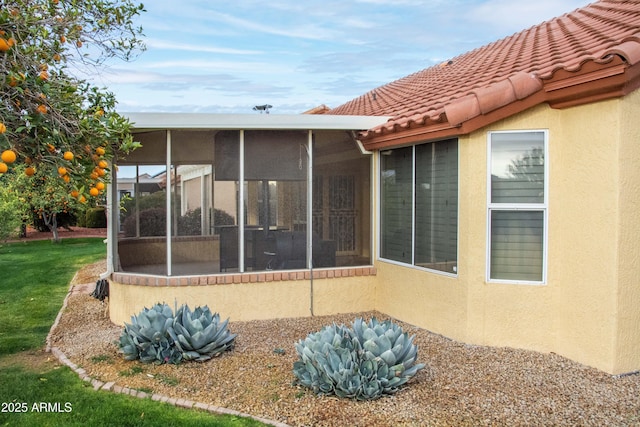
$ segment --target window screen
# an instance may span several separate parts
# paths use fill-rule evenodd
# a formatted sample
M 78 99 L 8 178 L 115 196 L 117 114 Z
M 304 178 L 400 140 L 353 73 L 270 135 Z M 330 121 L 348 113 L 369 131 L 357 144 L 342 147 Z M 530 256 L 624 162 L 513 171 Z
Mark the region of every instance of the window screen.
M 457 273 L 457 227 L 458 205 L 458 163 L 457 140 L 448 140 L 381 152 L 381 257 L 395 261 L 412 264 L 429 269 L 453 273 Z

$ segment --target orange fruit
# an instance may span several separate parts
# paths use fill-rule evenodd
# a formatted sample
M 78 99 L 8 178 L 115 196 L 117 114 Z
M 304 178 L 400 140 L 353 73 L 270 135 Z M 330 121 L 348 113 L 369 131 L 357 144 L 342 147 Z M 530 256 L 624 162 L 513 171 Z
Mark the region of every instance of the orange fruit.
M 93 187 L 92 187 L 89 192 L 90 195 L 95 197 L 99 195 L 99 190 L 97 188 Z
M 90 179 L 94 180 L 98 179 L 98 175 L 97 172 L 93 172 L 89 175 Z
M 65 43 L 66 41 L 66 37 L 63 35 L 60 36 L 60 41 L 61 43 Z
M 56 149 L 54 145 L 50 144 L 47 144 L 47 148 L 50 153 L 51 153 L 55 152 Z
M 70 195 L 74 198 L 78 198 L 79 194 L 78 190 L 72 190 L 70 193 Z
M 36 111 L 42 114 L 46 114 L 48 110 L 46 106 L 42 104 L 40 104 L 36 109 Z
M 46 70 L 42 70 L 39 74 L 39 78 L 42 80 L 48 80 L 49 76 L 48 72 Z
M 67 175 L 68 172 L 66 168 L 61 166 L 61 167 L 58 168 L 58 174 L 62 176 Z
M 62 179 L 67 183 L 69 183 L 71 179 L 69 175 L 67 174 L 66 174 L 62 176 Z
M 80 195 L 79 202 L 83 204 L 86 203 L 86 199 L 84 195 Z
M 11 45 L 9 41 L 3 38 L 0 38 L 0 51 L 4 52 L 8 51 L 11 47 Z
M 105 149 L 102 147 L 97 147 L 95 151 L 96 153 L 97 154 L 101 156 L 105 154 Z
M 97 182 L 95 185 L 96 188 L 101 191 L 102 190 L 104 190 L 105 186 L 104 182 Z
M 73 160 L 74 156 L 74 155 L 71 151 L 67 151 L 63 154 L 63 158 L 68 161 L 69 161 Z
M 100 177 L 104 176 L 106 174 L 105 169 L 99 168 L 98 168 L 96 172 Z
M 102 169 L 106 169 L 108 167 L 108 163 L 104 160 L 100 160 L 102 161 L 98 162 L 98 166 Z
M 31 166 L 30 166 L 25 169 L 25 174 L 28 176 L 33 176 L 35 173 L 35 168 Z
M 59 62 L 61 59 L 61 58 L 60 54 L 57 53 L 53 55 L 53 59 L 55 62 Z
M 12 150 L 4 150 L 0 156 L 2 160 L 2 161 L 8 164 L 15 162 L 17 157 L 15 152 Z
M 0 162 L 0 173 L 6 173 L 8 170 L 8 166 L 4 163 Z
M 7 130 L 6 125 L 3 125 L 5 124 L 0 122 L 0 134 L 4 134 L 6 131 Z

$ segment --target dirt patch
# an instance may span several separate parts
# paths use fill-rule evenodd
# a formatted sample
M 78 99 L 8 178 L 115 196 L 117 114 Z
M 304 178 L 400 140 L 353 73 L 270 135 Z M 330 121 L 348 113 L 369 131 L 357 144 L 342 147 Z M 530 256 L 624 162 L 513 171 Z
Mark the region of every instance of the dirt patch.
M 71 285 L 77 286 L 86 285 L 94 285 L 95 287 L 95 282 L 99 279 L 100 275 L 104 273 L 107 269 L 107 265 L 106 260 L 102 260 L 97 262 L 87 265 L 82 268 L 77 272 L 72 280 Z M 92 289 L 85 293 L 89 293 L 94 289 Z
M 34 350 L 17 353 L 0 357 L 0 369 L 16 366 L 19 366 L 31 371 L 41 372 L 45 372 L 60 366 L 58 360 L 50 353 L 45 352 L 43 348 L 42 350 Z

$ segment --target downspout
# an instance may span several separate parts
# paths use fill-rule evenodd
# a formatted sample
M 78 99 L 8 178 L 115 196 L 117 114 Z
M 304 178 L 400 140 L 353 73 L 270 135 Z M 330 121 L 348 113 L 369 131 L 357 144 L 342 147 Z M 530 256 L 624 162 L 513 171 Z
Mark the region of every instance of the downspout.
M 117 234 L 117 230 L 119 227 L 119 205 L 117 195 L 117 172 L 112 162 L 111 173 L 111 182 L 108 186 L 107 195 L 107 213 L 106 217 L 107 221 L 107 228 L 108 232 L 106 240 L 107 250 L 107 258 L 106 271 L 99 276 L 100 279 L 108 279 L 114 271 L 115 260 L 117 259 L 116 240 Z
M 239 132 L 239 168 L 238 211 L 238 268 L 241 273 L 244 273 L 245 269 L 244 260 L 245 245 L 244 236 L 245 218 L 244 205 L 244 185 L 245 173 L 244 169 L 245 141 L 245 132 L 242 128 Z
M 172 249 L 171 244 L 172 228 L 171 189 L 171 130 L 166 130 L 166 174 L 167 184 L 165 185 L 166 197 L 166 244 L 167 276 L 172 276 Z
M 140 175 L 139 166 L 137 163 L 135 167 L 136 169 L 136 174 L 134 187 L 135 209 L 135 216 L 136 232 L 135 237 L 140 239 L 140 209 L 139 205 L 140 193 L 139 189 L 140 187 L 140 182 L 139 177 Z
M 308 130 L 307 153 L 308 157 L 307 180 L 307 251 L 307 266 L 310 271 L 310 315 L 314 317 L 314 294 L 313 271 L 313 256 L 312 252 L 313 246 L 313 154 L 312 150 L 313 134 L 313 130 Z

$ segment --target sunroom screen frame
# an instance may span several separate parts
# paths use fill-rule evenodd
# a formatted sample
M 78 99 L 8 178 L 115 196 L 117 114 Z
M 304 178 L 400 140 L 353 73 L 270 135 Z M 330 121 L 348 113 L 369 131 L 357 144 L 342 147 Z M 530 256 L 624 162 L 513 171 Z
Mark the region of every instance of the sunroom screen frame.
M 244 182 L 244 131 L 249 130 L 304 130 L 308 132 L 307 151 L 308 160 L 307 175 L 307 242 L 307 256 L 306 265 L 307 269 L 312 269 L 312 249 L 313 205 L 312 201 L 313 181 L 313 163 L 312 144 L 314 131 L 349 131 L 354 132 L 368 130 L 385 123 L 391 118 L 382 116 L 287 115 L 211 114 L 188 113 L 123 113 L 133 124 L 134 140 L 136 132 L 166 130 L 166 169 L 169 174 L 171 170 L 171 130 L 238 130 L 240 135 L 239 176 L 240 182 Z M 112 184 L 108 193 L 108 204 L 111 208 L 107 216 L 108 224 L 107 253 L 107 272 L 103 275 L 106 277 L 115 271 L 114 265 L 117 258 L 118 221 L 117 170 L 112 167 Z M 166 276 L 172 276 L 172 237 L 171 228 L 173 224 L 171 212 L 172 195 L 168 190 L 166 205 L 167 218 L 166 223 Z M 244 208 L 240 202 L 238 256 L 239 272 L 245 272 L 244 257 Z M 371 154 L 365 150 L 360 142 L 356 139 L 358 146 L 363 154 Z M 244 189 L 240 184 L 240 201 L 244 196 Z

